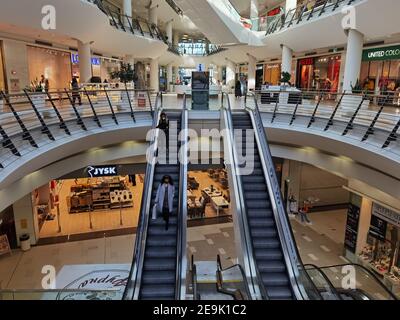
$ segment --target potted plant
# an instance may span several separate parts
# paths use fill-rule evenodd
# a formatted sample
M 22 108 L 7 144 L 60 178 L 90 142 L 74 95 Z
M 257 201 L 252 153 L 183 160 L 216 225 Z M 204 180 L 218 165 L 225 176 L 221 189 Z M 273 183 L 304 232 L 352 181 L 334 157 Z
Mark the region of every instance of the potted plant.
M 130 83 L 135 82 L 139 79 L 137 75 L 133 69 L 131 64 L 129 63 L 126 64 L 122 62 L 119 70 L 115 71 L 111 73 L 111 79 L 115 80 L 119 80 L 122 84 L 123 82 L 126 90 L 127 88 L 127 83 Z M 120 99 L 122 103 L 126 102 L 127 96 L 126 92 L 121 92 Z M 131 92 L 129 95 L 129 99 L 133 100 L 133 95 Z M 122 105 L 118 105 L 117 107 L 120 111 L 123 109 Z
M 282 76 L 281 79 L 281 86 L 283 86 L 284 91 L 290 84 L 291 74 L 288 72 L 282 72 L 281 75 Z

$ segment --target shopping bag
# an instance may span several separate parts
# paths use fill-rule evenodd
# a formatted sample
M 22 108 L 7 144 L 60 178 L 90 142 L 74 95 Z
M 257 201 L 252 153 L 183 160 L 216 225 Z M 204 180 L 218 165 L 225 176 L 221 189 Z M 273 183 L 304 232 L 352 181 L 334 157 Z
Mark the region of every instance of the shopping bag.
M 158 205 L 154 204 L 152 212 L 152 220 L 156 220 L 157 218 L 157 206 Z

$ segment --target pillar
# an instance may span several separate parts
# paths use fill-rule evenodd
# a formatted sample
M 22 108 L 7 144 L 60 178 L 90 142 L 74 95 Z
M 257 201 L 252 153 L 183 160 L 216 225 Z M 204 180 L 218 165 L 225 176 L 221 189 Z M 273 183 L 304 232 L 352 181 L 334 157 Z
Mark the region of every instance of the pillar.
M 291 10 L 295 9 L 297 6 L 297 0 L 286 0 L 285 9 L 285 13 L 287 13 Z
M 29 234 L 31 244 L 34 245 L 37 243 L 37 239 L 39 235 L 39 230 L 37 213 L 33 211 L 37 209 L 33 207 L 31 194 L 29 194 L 17 201 L 13 204 L 13 208 L 15 223 L 16 230 L 17 240 L 18 245 L 20 245 L 19 237 L 24 234 Z
M 132 22 L 132 0 L 123 0 L 123 14 L 130 18 L 125 18 L 125 22 L 128 26 L 130 22 L 131 24 Z M 128 21 L 129 20 L 131 21 Z
M 90 44 L 91 43 L 84 43 L 78 40 L 78 50 L 79 60 L 80 82 L 83 83 L 87 83 L 91 81 L 92 75 L 91 51 Z
M 252 22 L 252 30 L 257 31 L 258 31 L 259 22 L 258 17 L 259 19 L 259 1 L 257 0 L 251 0 L 250 3 L 250 18 Z
M 284 45 L 282 45 L 282 70 L 281 68 L 282 73 L 285 72 L 287 72 L 291 74 L 292 64 L 293 51 L 288 47 Z
M 227 59 L 226 72 L 226 84 L 229 89 L 230 90 L 233 86 L 233 89 L 235 85 L 236 69 L 236 64 L 230 60 Z
M 218 66 L 217 69 L 217 74 L 218 72 L 217 76 L 217 80 L 221 82 L 222 84 L 222 66 Z
M 343 90 L 347 92 L 352 92 L 352 86 L 354 86 L 359 78 L 361 68 L 363 47 L 364 39 L 364 35 L 356 30 L 352 29 L 348 29 L 348 33 L 347 50 L 345 67 L 344 76 Z
M 173 42 L 173 20 L 169 20 L 171 21 L 167 22 L 166 27 L 166 35 L 168 38 L 168 42 L 172 44 Z
M 249 54 L 248 55 L 248 90 L 250 91 L 254 91 L 256 88 L 256 67 L 257 61 L 255 57 Z
M 149 17 L 148 19 L 150 23 L 156 25 L 157 27 L 158 23 L 158 11 L 157 13 L 158 6 L 155 6 L 149 9 Z
M 159 64 L 158 59 L 151 59 L 150 66 L 150 89 L 154 90 L 156 92 L 160 91 L 159 90 Z
M 172 64 L 169 64 L 167 67 L 167 87 L 169 92 L 172 92 L 172 87 L 171 83 L 173 82 L 173 68 Z

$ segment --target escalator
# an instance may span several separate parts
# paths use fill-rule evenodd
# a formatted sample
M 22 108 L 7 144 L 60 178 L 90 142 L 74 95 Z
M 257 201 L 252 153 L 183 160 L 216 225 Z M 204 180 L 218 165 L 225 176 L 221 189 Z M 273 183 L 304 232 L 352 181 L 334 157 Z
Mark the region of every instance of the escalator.
M 232 110 L 230 106 L 229 97 L 226 95 L 224 116 L 226 129 L 229 133 L 225 141 L 229 149 L 233 149 L 229 156 L 231 165 L 229 165 L 230 181 L 235 193 L 236 222 L 240 235 L 243 256 L 242 263 L 246 272 L 253 299 L 283 300 L 304 299 L 320 300 L 323 298 L 304 269 L 295 243 L 294 238 L 283 203 L 280 187 L 277 181 L 275 170 L 258 107 L 255 111 L 249 109 Z
M 273 210 L 264 173 L 262 168 L 259 150 L 255 140 L 250 143 L 246 141 L 246 130 L 253 130 L 253 125 L 249 114 L 247 113 L 234 113 L 232 116 L 234 130 L 241 129 L 242 141 L 235 139 L 235 145 L 237 152 L 246 151 L 248 157 L 251 152 L 254 156 L 254 169 L 252 174 L 242 176 L 243 195 L 246 206 L 248 223 L 252 239 L 255 259 L 259 272 L 267 294 L 270 299 L 294 299 L 294 294 L 291 287 L 289 275 L 286 267 L 279 237 L 273 214 Z
M 170 122 L 170 142 L 169 153 L 170 157 L 167 162 L 160 161 L 165 155 L 165 149 L 161 147 L 161 137 L 156 134 L 148 156 L 148 164 L 146 172 L 140 219 L 135 247 L 135 253 L 128 284 L 124 293 L 124 299 L 129 300 L 137 299 L 144 300 L 176 300 L 182 297 L 181 289 L 185 286 L 186 262 L 186 184 L 187 166 L 185 161 L 178 162 L 178 152 L 182 147 L 186 148 L 187 140 L 180 142 L 178 136 L 181 129 L 187 128 L 188 121 L 187 119 L 186 98 L 184 98 L 184 106 L 183 111 L 176 112 L 170 111 L 166 113 Z M 173 180 L 175 187 L 175 194 L 173 202 L 174 212 L 170 219 L 169 230 L 165 229 L 165 223 L 162 217 L 153 220 L 151 216 L 159 184 L 165 175 L 169 175 Z M 153 127 L 155 129 L 161 111 L 157 110 Z M 178 141 L 175 147 L 173 141 Z M 174 126 L 178 130 L 171 130 Z

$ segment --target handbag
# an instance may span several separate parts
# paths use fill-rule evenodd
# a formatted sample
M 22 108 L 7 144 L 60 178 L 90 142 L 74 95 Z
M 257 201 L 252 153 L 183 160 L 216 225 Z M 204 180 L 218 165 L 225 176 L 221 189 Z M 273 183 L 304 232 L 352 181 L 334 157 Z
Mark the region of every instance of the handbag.
M 156 220 L 157 218 L 157 204 L 154 204 L 152 211 L 152 220 Z

